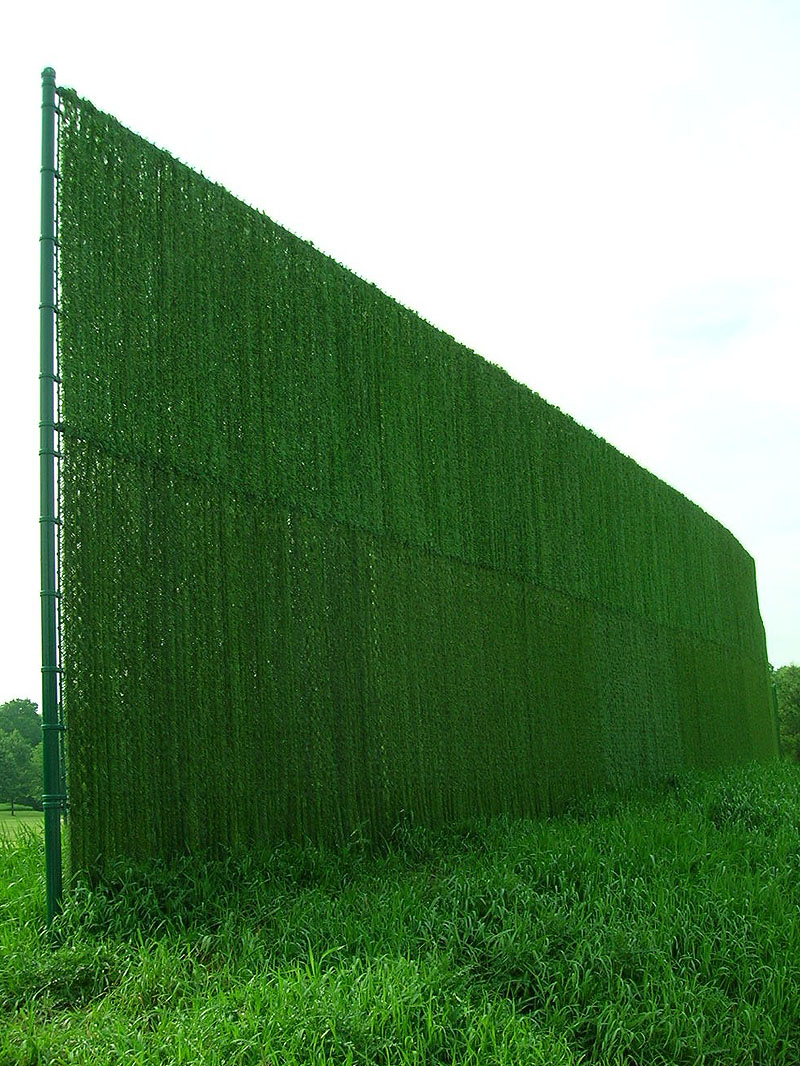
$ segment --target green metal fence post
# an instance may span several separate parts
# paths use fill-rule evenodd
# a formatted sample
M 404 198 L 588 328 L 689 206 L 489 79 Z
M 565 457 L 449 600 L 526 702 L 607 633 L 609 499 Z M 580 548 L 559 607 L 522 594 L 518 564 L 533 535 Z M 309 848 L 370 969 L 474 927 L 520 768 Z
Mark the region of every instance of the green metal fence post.
M 55 392 L 58 382 L 55 368 L 56 258 L 55 205 L 56 169 L 55 136 L 57 117 L 55 70 L 49 67 L 42 71 L 42 122 L 40 287 L 40 521 L 42 662 L 43 794 L 45 846 L 47 921 L 49 926 L 60 907 L 62 892 L 61 817 L 64 799 L 61 789 L 58 663 L 56 555 L 58 517 L 56 513 L 56 465 L 58 454 L 55 447 L 56 415 Z

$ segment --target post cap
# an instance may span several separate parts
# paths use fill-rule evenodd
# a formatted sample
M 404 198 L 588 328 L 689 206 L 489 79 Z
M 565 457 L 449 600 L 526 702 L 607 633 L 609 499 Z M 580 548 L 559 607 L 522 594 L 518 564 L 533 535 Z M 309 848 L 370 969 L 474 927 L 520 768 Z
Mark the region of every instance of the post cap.
M 42 78 L 55 80 L 55 76 L 56 76 L 54 68 L 50 67 L 45 67 L 42 72 Z

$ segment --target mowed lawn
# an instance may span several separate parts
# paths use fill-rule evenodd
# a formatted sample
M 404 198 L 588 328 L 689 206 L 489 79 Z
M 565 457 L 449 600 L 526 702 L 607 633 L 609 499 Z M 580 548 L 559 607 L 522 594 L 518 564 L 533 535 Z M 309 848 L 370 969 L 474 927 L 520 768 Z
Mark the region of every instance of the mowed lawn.
M 10 804 L 1 804 L 0 809 L 0 836 L 15 837 L 25 826 L 35 830 L 43 830 L 43 813 L 24 808 L 15 807 L 15 812 L 12 816 Z
M 215 1066 L 461 1066 L 797 1066 L 800 1061 L 800 766 L 777 763 L 703 775 L 682 775 L 664 789 L 582 802 L 562 817 L 539 821 L 497 819 L 437 833 L 405 826 L 378 853 L 358 844 L 338 853 L 294 845 L 213 862 L 188 857 L 170 868 L 115 869 L 97 890 L 74 884 L 51 938 L 43 932 L 43 836 L 31 831 L 0 843 L 0 1066 L 73 1063 L 208 1064 Z

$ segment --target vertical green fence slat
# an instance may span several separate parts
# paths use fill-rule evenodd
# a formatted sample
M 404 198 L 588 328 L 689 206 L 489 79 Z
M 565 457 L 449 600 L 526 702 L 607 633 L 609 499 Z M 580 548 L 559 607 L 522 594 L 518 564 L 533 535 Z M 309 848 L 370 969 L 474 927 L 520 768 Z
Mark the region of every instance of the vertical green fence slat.
M 57 525 L 56 504 L 55 391 L 57 384 L 54 356 L 56 300 L 55 258 L 56 252 L 55 215 L 55 187 L 56 183 L 55 132 L 57 117 L 55 71 L 47 67 L 42 73 L 42 148 L 41 171 L 40 306 L 40 510 L 43 768 L 47 920 L 49 925 L 59 909 L 62 895 L 61 818 L 64 797 L 61 793 L 58 692 L 57 605 L 56 557 Z

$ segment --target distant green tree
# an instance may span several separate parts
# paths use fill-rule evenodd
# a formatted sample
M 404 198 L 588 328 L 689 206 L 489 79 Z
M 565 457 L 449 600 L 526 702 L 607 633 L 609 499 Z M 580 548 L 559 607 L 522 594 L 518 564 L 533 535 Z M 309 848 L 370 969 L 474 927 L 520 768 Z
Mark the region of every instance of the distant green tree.
M 0 802 L 11 802 L 13 815 L 15 805 L 36 803 L 37 793 L 41 793 L 41 785 L 36 768 L 41 766 L 40 745 L 32 746 L 16 731 L 11 732 L 0 732 Z
M 0 705 L 0 733 L 9 734 L 16 731 L 29 746 L 33 747 L 40 743 L 42 738 L 41 719 L 36 705 L 33 701 L 26 699 L 15 699 Z
M 778 714 L 781 743 L 784 756 L 800 763 L 800 666 L 791 663 L 774 670 L 773 677 L 777 692 Z
M 42 789 L 42 739 L 41 718 L 34 702 L 26 699 L 15 699 L 0 705 L 0 802 L 12 803 L 12 814 L 16 804 L 40 806 Z
M 43 780 L 43 744 L 39 743 L 31 751 L 28 769 L 28 780 L 30 788 L 26 798 L 27 805 L 40 810 L 42 806 Z

